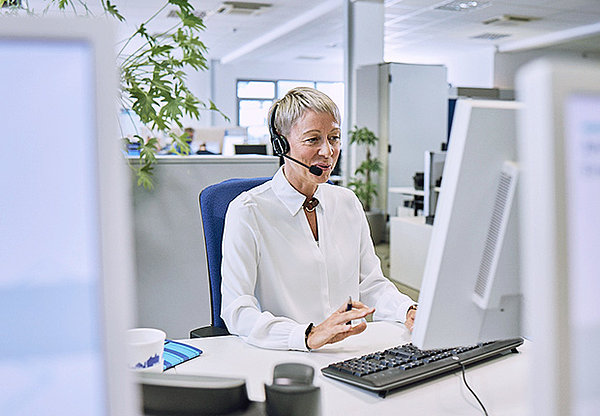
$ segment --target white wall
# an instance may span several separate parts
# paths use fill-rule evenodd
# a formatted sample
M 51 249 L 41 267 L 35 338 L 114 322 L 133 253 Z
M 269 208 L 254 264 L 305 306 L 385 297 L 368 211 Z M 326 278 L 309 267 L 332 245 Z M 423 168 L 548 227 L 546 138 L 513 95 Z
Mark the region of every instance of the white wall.
M 521 52 L 503 53 L 496 54 L 494 65 L 494 80 L 495 86 L 505 89 L 514 89 L 514 77 L 519 68 L 528 62 L 537 58 L 546 57 L 560 57 L 571 60 L 576 59 L 600 59 L 600 54 L 591 54 L 583 55 L 582 53 L 573 51 L 555 51 L 544 49 Z
M 448 82 L 456 87 L 466 87 L 489 88 L 495 87 L 494 82 L 494 56 L 495 52 L 494 47 L 466 48 L 459 49 L 455 48 L 450 48 L 430 50 L 417 50 L 404 52 L 400 55 L 386 52 L 385 57 L 386 62 L 396 62 L 416 64 L 422 64 L 443 65 L 447 67 L 448 73 Z
M 443 64 L 447 67 L 448 73 L 448 82 L 454 86 L 459 87 L 469 87 L 488 88 L 497 87 L 494 84 L 494 51 L 491 47 L 479 50 L 459 52 L 451 56 L 445 56 Z
M 199 100 L 209 105 L 209 101 L 211 98 L 211 77 L 210 66 L 209 69 L 205 71 L 199 71 L 189 68 L 186 70 L 187 76 L 187 84 L 190 89 L 196 96 Z M 200 120 L 194 120 L 189 117 L 183 117 L 183 123 L 184 127 L 189 127 L 198 128 L 211 126 L 212 112 L 207 110 L 200 111 Z

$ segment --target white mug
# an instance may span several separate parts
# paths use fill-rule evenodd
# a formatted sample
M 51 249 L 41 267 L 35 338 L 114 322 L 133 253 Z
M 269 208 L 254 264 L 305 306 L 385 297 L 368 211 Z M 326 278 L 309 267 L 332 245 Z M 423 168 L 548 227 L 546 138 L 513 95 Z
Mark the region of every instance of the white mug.
M 164 359 L 163 356 L 166 333 L 162 330 L 150 328 L 135 328 L 127 331 L 127 359 L 130 368 L 134 370 L 152 372 L 163 372 Z

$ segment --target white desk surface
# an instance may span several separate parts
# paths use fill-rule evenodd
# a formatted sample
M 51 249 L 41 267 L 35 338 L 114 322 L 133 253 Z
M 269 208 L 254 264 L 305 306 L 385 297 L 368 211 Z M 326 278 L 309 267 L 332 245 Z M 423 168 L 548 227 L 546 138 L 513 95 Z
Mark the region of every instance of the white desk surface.
M 203 354 L 199 357 L 182 364 L 168 371 L 183 374 L 207 375 L 245 378 L 250 399 L 256 401 L 265 401 L 263 385 L 272 383 L 273 366 L 283 362 L 299 362 L 311 365 L 315 370 L 315 384 L 321 387 L 322 416 L 353 415 L 369 416 L 392 415 L 478 415 L 482 414 L 475 400 L 463 384 L 460 371 L 412 387 L 390 392 L 385 399 L 376 394 L 323 376 L 319 370 L 331 363 L 410 342 L 410 334 L 402 324 L 386 322 L 368 323 L 368 329 L 361 334 L 312 352 L 265 350 L 247 344 L 235 336 L 181 340 L 203 350 Z M 506 415 L 514 416 L 530 414 L 529 403 L 530 393 L 528 372 L 529 368 L 528 352 L 529 346 L 527 341 L 519 348 L 520 354 L 513 354 L 467 369 L 467 380 L 487 408 L 489 414 L 496 416 Z
M 389 193 L 395 193 L 407 195 L 422 196 L 424 196 L 424 190 L 416 190 L 415 188 L 411 187 L 389 187 L 388 190 Z

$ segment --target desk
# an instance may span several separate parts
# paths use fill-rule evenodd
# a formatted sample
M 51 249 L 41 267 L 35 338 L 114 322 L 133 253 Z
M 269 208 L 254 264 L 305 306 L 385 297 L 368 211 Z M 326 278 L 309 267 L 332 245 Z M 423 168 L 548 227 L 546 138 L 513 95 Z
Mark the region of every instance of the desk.
M 412 211 L 413 215 L 417 217 L 419 208 L 417 206 L 417 197 L 420 197 L 421 202 L 425 194 L 423 190 L 418 190 L 412 187 L 388 187 L 388 194 L 398 194 L 404 196 L 409 196 L 412 198 L 414 206 L 413 205 Z M 404 210 L 404 200 L 402 200 L 402 203 L 396 208 L 396 212 L 391 212 L 390 215 L 393 216 L 402 216 L 402 210 Z M 421 206 L 421 210 L 423 209 Z
M 265 350 L 247 344 L 235 336 L 193 339 L 182 341 L 203 349 L 203 355 L 168 371 L 180 374 L 190 374 L 237 377 L 246 379 L 249 398 L 255 401 L 265 401 L 263 383 L 271 384 L 273 367 L 281 362 L 299 362 L 309 364 L 315 368 L 315 384 L 321 387 L 322 416 L 352 415 L 371 416 L 400 415 L 481 415 L 476 402 L 463 384 L 460 371 L 407 389 L 390 392 L 384 400 L 376 394 L 324 377 L 319 370 L 331 363 L 409 342 L 410 334 L 402 324 L 385 322 L 368 323 L 367 330 L 361 334 L 311 352 Z M 513 354 L 467 369 L 467 380 L 483 402 L 490 414 L 496 416 L 505 415 L 515 416 L 528 414 L 529 385 L 528 380 L 528 341 L 519 348 L 522 354 Z

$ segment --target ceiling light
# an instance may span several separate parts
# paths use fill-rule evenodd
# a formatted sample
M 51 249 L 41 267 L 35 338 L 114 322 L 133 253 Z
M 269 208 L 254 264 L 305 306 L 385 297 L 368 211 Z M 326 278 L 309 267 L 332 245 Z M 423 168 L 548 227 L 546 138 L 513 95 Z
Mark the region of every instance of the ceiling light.
M 321 56 L 317 56 L 301 55 L 302 56 L 298 56 L 295 58 L 299 60 L 303 60 L 314 61 L 321 60 L 325 57 Z
M 226 1 L 217 9 L 217 13 L 222 14 L 254 15 L 259 14 L 262 10 L 273 6 L 269 3 L 242 2 L 244 1 Z
M 505 15 L 495 16 L 485 20 L 481 23 L 488 25 L 500 25 L 507 26 L 527 23 L 541 19 L 537 17 L 518 15 L 514 15 L 504 14 Z
M 500 39 L 512 36 L 511 34 L 503 33 L 486 32 L 481 34 L 469 37 L 472 39 L 487 40 L 491 40 L 491 41 Z
M 469 11 L 487 6 L 491 2 L 487 0 L 453 0 L 446 3 L 441 6 L 436 7 L 436 9 L 450 11 L 458 11 L 460 12 L 465 11 Z

